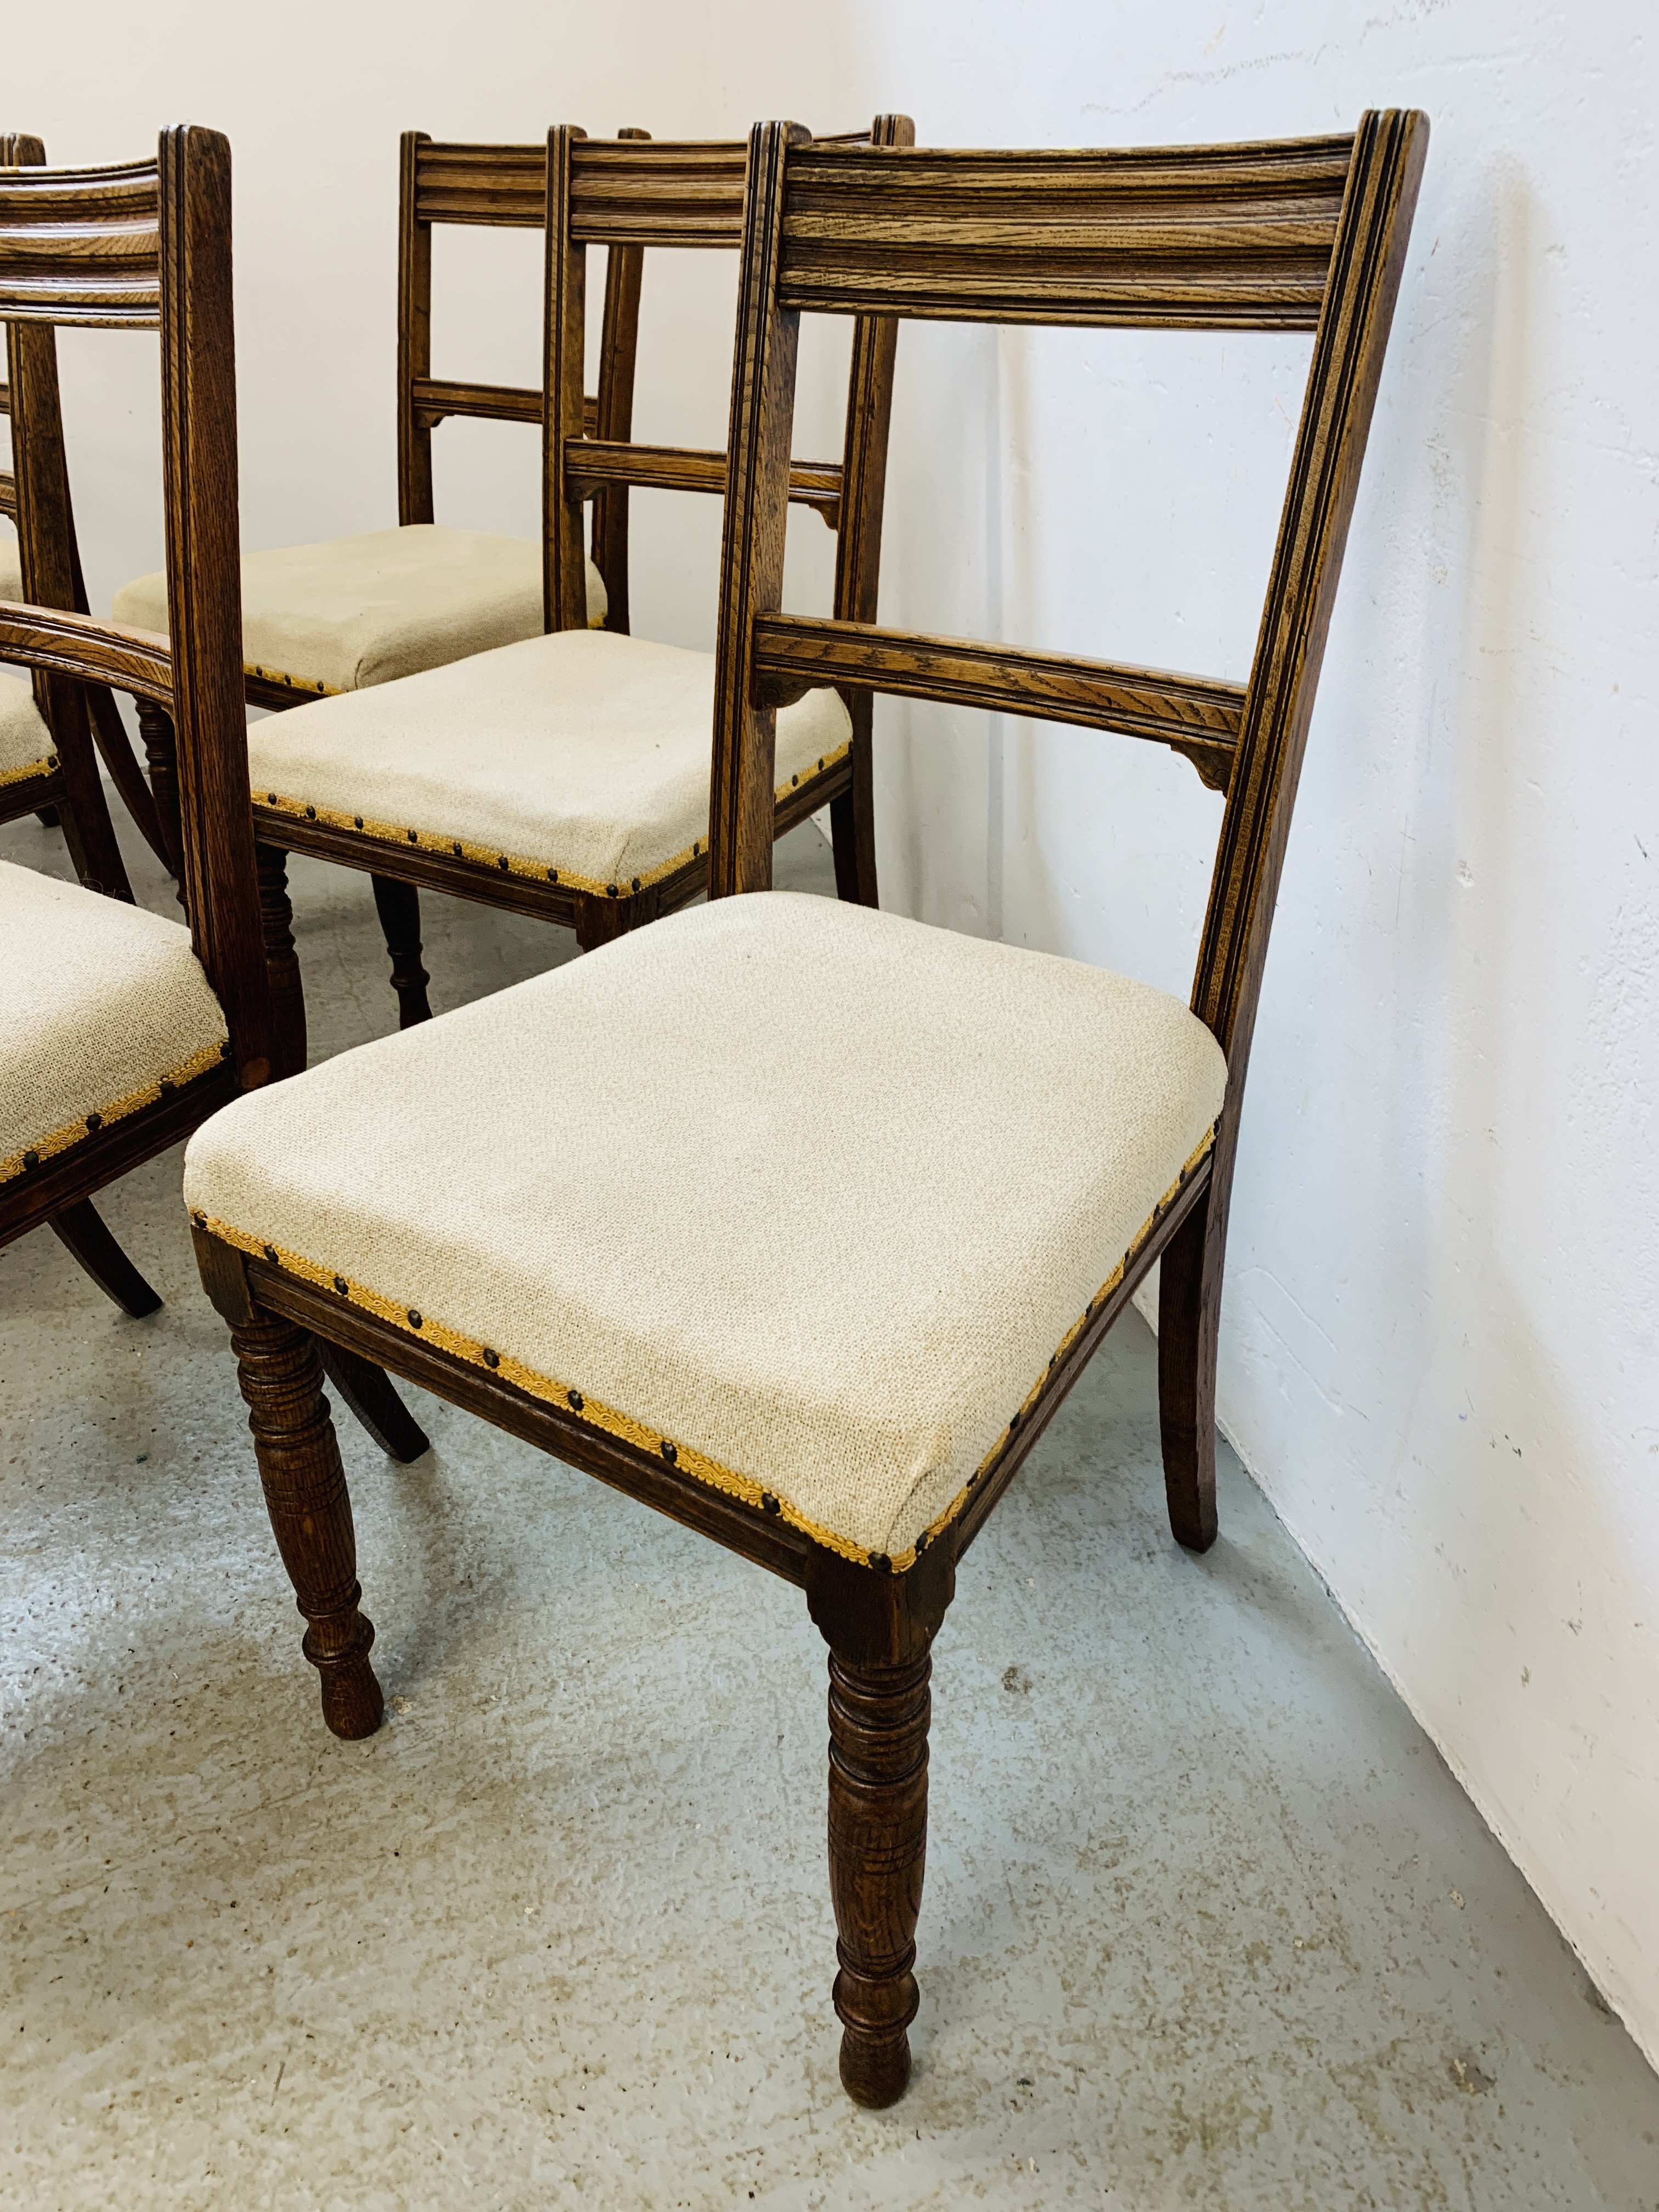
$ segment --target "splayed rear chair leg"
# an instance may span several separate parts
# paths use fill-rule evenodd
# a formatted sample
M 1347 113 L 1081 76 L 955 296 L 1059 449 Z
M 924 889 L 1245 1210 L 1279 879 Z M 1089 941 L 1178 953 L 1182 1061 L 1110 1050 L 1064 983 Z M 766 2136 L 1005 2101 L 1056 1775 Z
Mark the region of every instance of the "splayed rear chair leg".
M 318 1339 L 319 1357 L 330 1382 L 377 1446 L 398 1464 L 410 1464 L 430 1449 L 429 1440 L 411 1415 L 384 1370 L 348 1349 Z
M 1173 1534 L 1185 1547 L 1202 1553 L 1214 1542 L 1218 1529 L 1215 1483 L 1215 1382 L 1221 1269 L 1220 1240 L 1208 1236 L 1212 1198 L 1206 1192 L 1166 1247 L 1160 1262 L 1158 1354 L 1160 1428 L 1168 1507 Z
M 126 1314 L 137 1319 L 157 1311 L 163 1302 L 131 1261 L 90 1201 L 80 1201 L 51 1218 L 48 1225 L 95 1284 Z
M 432 1018 L 427 988 L 430 979 L 422 963 L 419 891 L 416 884 L 376 873 L 371 878 L 374 899 L 390 957 L 392 986 L 398 1000 L 400 1030 L 405 1030 Z

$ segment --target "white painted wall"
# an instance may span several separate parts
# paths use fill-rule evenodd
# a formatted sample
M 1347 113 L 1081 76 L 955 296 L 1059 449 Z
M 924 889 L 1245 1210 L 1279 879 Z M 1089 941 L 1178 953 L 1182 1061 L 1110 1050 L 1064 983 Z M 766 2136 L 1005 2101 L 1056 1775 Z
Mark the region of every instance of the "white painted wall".
M 1568 11 L 1542 0 L 1170 0 L 1154 10 L 978 0 L 820 0 L 816 8 L 476 0 L 458 31 L 434 9 L 290 0 L 280 20 L 179 0 L 135 13 L 100 0 L 8 25 L 8 117 L 65 160 L 142 151 L 161 122 L 191 116 L 228 130 L 236 149 L 245 538 L 257 547 L 395 519 L 390 395 L 396 131 L 534 138 L 555 118 L 693 135 L 786 112 L 827 131 L 900 106 L 937 143 L 1143 143 L 1346 128 L 1365 104 L 1418 103 L 1434 118 L 1430 165 L 1310 744 L 1257 1036 L 1234 1221 L 1221 1395 L 1227 1431 L 1618 2008 L 1659 2061 L 1659 1267 L 1652 1100 L 1659 1085 L 1659 389 L 1654 42 L 1635 0 Z M 884 611 L 900 618 L 1236 675 L 1247 665 L 1307 342 L 1014 337 L 927 329 L 902 340 Z M 884 898 L 941 921 L 1117 964 L 1185 991 L 1218 806 L 1181 762 L 1128 743 L 890 706 L 878 721 Z M 94 595 L 156 561 L 152 347 L 90 337 L 64 347 L 76 485 Z M 732 276 L 702 261 L 650 270 L 638 434 L 720 439 Z M 535 250 L 525 240 L 465 240 L 476 279 L 436 326 L 439 368 L 529 381 L 536 373 Z M 716 514 L 647 495 L 638 506 L 637 628 L 690 642 L 709 633 Z M 533 530 L 533 434 L 451 425 L 441 435 L 441 515 Z M 835 453 L 835 333 L 812 342 L 799 451 Z M 828 537 L 809 516 L 792 533 L 794 604 L 823 605 Z

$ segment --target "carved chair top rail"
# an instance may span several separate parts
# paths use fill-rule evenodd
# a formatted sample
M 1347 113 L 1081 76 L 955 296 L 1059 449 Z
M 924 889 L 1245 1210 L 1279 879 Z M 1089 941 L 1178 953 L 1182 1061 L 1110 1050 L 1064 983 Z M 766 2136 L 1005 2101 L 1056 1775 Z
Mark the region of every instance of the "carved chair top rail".
M 160 328 L 159 183 L 155 161 L 76 170 L 21 167 L 0 169 L 0 319 L 82 326 Z
M 740 245 L 746 144 L 744 141 L 699 143 L 591 140 L 578 161 L 583 186 L 580 219 L 598 225 L 583 242 L 737 246 Z M 415 133 L 414 218 L 421 223 L 540 228 L 545 222 L 545 143 L 527 145 L 441 143 Z M 643 147 L 652 148 L 652 160 L 629 165 L 626 155 Z M 865 132 L 817 142 L 833 145 L 868 140 Z M 637 236 L 625 227 L 635 217 L 647 228 Z
M 573 242 L 586 245 L 629 245 L 738 250 L 742 241 L 747 143 L 633 139 L 574 139 L 571 150 L 570 232 Z M 831 148 L 869 147 L 868 130 L 814 142 Z
M 545 143 L 522 145 L 440 143 L 416 133 L 414 216 L 416 222 L 542 228 L 545 220 Z
M 1280 144 L 1066 153 L 894 149 L 874 159 L 857 149 L 810 146 L 793 155 L 779 270 L 780 306 L 813 313 L 896 313 L 929 319 L 1148 327 L 1315 329 L 1322 305 L 1354 144 L 1352 136 Z

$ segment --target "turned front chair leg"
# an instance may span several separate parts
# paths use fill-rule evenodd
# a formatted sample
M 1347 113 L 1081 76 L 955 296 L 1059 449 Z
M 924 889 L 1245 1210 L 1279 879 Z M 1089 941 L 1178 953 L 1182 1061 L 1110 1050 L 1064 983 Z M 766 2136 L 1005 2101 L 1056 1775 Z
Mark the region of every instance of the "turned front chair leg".
M 383 1692 L 368 1658 L 375 1632 L 361 1609 L 350 1504 L 314 1340 L 307 1332 L 256 1308 L 252 1320 L 231 1331 L 241 1390 L 247 1405 L 267 1509 L 281 1553 L 307 1624 L 303 1654 L 320 1673 L 323 1715 L 334 1735 L 349 1740 L 366 1736 L 376 1730 L 383 1715 Z
M 830 1654 L 829 1841 L 831 1888 L 839 1938 L 834 2003 L 844 2029 L 839 2065 L 844 2087 L 860 2105 L 879 2109 L 896 2102 L 908 2085 L 911 2065 L 908 2029 L 918 2009 L 915 1938 L 922 1895 L 926 1848 L 931 1658 L 897 1667 L 864 1666 L 843 1659 Z
M 1215 1460 L 1215 1389 L 1221 1261 L 1208 1234 L 1211 1197 L 1201 1198 L 1161 1255 L 1159 1283 L 1158 1373 L 1161 1438 L 1168 1509 L 1173 1534 L 1184 1547 L 1200 1553 L 1209 1549 L 1218 1533 Z
M 255 848 L 261 919 L 276 1048 L 276 1073 L 282 1078 L 304 1072 L 307 1063 L 307 1022 L 301 977 L 293 936 L 291 904 L 287 887 L 287 853 L 281 848 L 258 842 Z
M 427 988 L 430 977 L 422 964 L 418 888 L 413 884 L 378 874 L 371 874 L 373 892 L 391 962 L 392 982 L 398 1001 L 400 1030 L 432 1018 Z

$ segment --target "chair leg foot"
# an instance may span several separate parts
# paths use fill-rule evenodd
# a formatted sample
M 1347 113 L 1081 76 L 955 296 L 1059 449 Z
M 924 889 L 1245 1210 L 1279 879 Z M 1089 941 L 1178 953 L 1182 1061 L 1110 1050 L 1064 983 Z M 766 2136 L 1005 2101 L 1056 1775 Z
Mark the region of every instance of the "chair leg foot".
M 370 876 L 374 896 L 391 962 L 392 987 L 398 1000 L 400 1030 L 406 1030 L 432 1018 L 427 988 L 431 979 L 422 965 L 418 886 L 399 879 L 375 874 Z
M 1209 1200 L 1201 1200 L 1165 1249 L 1160 1262 L 1158 1361 L 1161 1441 L 1168 1510 L 1173 1534 L 1184 1547 L 1200 1553 L 1212 1547 L 1218 1534 L 1215 1468 L 1215 1395 L 1220 1261 L 1209 1235 Z
M 136 1319 L 159 1310 L 163 1301 L 132 1263 L 90 1201 L 82 1201 L 52 1217 L 48 1225 L 90 1278 L 125 1313 Z
M 905 2092 L 911 2069 L 908 2030 L 918 2007 L 915 1938 L 923 1887 L 927 1827 L 930 1657 L 893 1667 L 853 1663 L 830 1650 L 829 1838 L 831 1888 L 839 1936 L 834 2003 L 843 2028 L 839 2072 L 854 2101 L 872 2109 L 890 2106 Z
M 317 1340 L 319 1358 L 328 1381 L 377 1446 L 397 1462 L 408 1465 L 430 1449 L 430 1441 L 410 1413 L 384 1370 L 357 1354 L 320 1339 Z
M 231 1331 L 270 1519 L 307 1628 L 302 1646 L 306 1658 L 319 1670 L 325 1722 L 337 1736 L 353 1740 L 374 1733 L 383 1715 L 383 1694 L 368 1658 L 375 1632 L 360 1608 L 351 1507 L 314 1341 L 308 1334 L 256 1308 L 252 1321 Z

